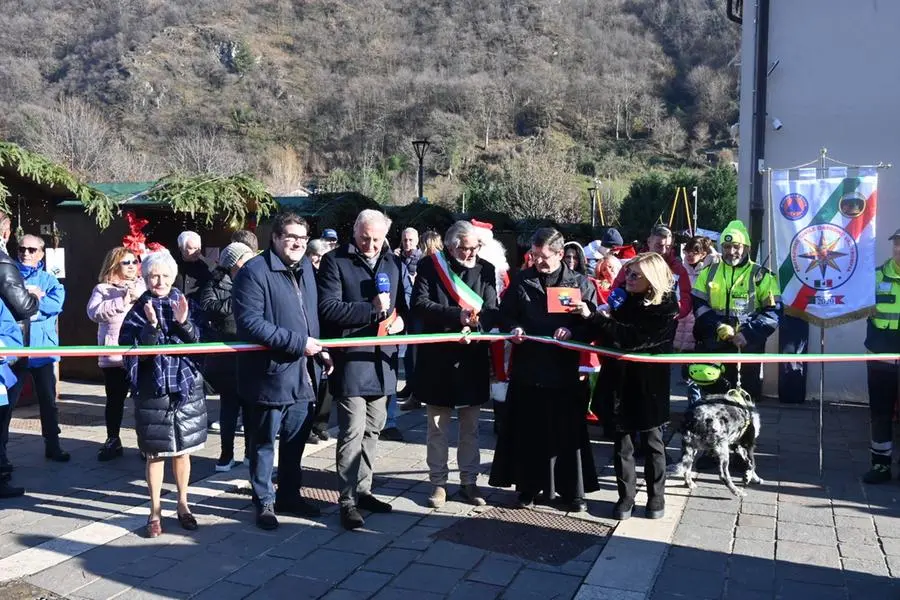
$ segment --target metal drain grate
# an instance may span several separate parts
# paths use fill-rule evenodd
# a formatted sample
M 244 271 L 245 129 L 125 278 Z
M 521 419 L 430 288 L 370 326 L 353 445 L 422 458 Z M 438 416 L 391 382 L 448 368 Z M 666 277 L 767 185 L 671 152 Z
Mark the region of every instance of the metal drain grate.
M 466 545 L 489 551 L 512 555 L 523 559 L 559 566 L 574 559 L 593 546 L 604 543 L 614 528 L 600 523 L 537 510 L 512 509 L 498 507 L 487 510 L 475 517 L 463 519 L 436 533 L 433 537 L 458 544 Z
M 58 415 L 60 426 L 90 426 L 104 423 L 105 419 L 103 413 L 95 414 L 76 412 L 66 412 L 60 411 Z M 10 429 L 25 431 L 40 431 L 41 427 L 40 416 L 37 414 L 20 417 L 12 417 L 10 425 Z
M 315 470 L 304 470 L 303 476 L 304 484 L 301 490 L 301 495 L 305 498 L 329 504 L 337 504 L 339 499 L 339 493 L 334 487 L 336 476 L 334 472 Z M 244 486 L 235 486 L 226 491 L 229 493 L 246 496 L 252 496 L 251 488 Z
M 7 600 L 63 600 L 62 597 L 24 581 L 19 580 L 4 584 L 0 584 L 0 598 Z

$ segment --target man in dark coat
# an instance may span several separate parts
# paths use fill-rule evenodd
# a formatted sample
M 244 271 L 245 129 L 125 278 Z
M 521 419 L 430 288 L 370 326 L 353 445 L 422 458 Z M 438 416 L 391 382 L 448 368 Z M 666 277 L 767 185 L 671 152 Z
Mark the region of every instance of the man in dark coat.
M 382 212 L 364 209 L 356 219 L 352 241 L 328 253 L 322 258 L 318 274 L 319 292 L 319 312 L 323 333 L 327 338 L 364 337 L 397 333 L 403 329 L 403 317 L 406 311 L 400 261 L 389 249 L 385 241 L 391 222 Z M 339 430 L 336 451 L 342 525 L 347 529 L 356 529 L 365 523 L 358 509 L 390 513 L 391 505 L 372 496 L 371 487 L 377 440 L 386 420 L 386 397 L 396 393 L 398 349 L 396 345 L 363 346 L 333 351 L 334 373 L 329 379 L 330 388 L 336 402 Z
M 457 461 L 459 466 L 462 497 L 474 505 L 484 505 L 485 501 L 477 486 L 480 461 L 478 428 L 481 405 L 490 399 L 490 347 L 483 343 L 469 344 L 426 344 L 421 347 L 414 375 L 417 398 L 428 406 L 427 459 L 433 491 L 428 504 L 439 509 L 446 501 L 446 487 L 448 476 L 448 437 L 453 409 L 457 408 L 459 423 Z M 445 254 L 435 255 L 419 261 L 419 267 L 411 302 L 411 315 L 423 322 L 423 333 L 440 333 L 457 332 L 464 328 L 490 330 L 497 308 L 496 276 L 493 265 L 477 257 L 481 244 L 477 230 L 469 221 L 458 221 L 448 230 L 444 240 Z
M 0 213 L 0 298 L 19 325 L 25 345 L 29 344 L 30 319 L 38 312 L 40 299 L 38 295 L 27 288 L 16 263 L 7 253 L 7 246 L 11 233 L 11 221 L 8 215 Z M 12 412 L 22 391 L 23 376 L 28 366 L 28 359 L 21 359 L 13 362 L 12 369 L 19 381 L 8 390 L 8 404 L 0 407 L 0 498 L 22 496 L 25 492 L 25 488 L 9 485 L 14 466 L 7 457 L 7 448 Z
M 509 389 L 507 394 L 508 416 L 499 434 L 490 480 L 491 486 L 506 487 L 514 484 L 519 492 L 519 505 L 524 508 L 532 506 L 535 501 L 558 501 L 565 510 L 579 512 L 586 511 L 585 494 L 599 489 L 585 422 L 583 397 L 579 388 L 579 352 L 524 339 L 524 335 L 549 336 L 562 340 L 573 338 L 585 342 L 590 341 L 590 332 L 583 319 L 575 312 L 550 312 L 549 292 L 550 288 L 574 288 L 579 290 L 583 302 L 593 308 L 596 304 L 596 288 L 587 278 L 562 265 L 564 237 L 554 228 L 541 228 L 533 235 L 531 251 L 533 265 L 520 271 L 513 280 L 500 305 L 500 315 L 505 329 L 514 335 Z
M 248 246 L 239 242 L 233 242 L 224 248 L 219 256 L 219 264 L 200 292 L 199 301 L 207 322 L 203 337 L 205 342 L 233 342 L 238 340 L 232 301 L 233 279 L 241 268 L 256 253 Z M 209 354 L 204 361 L 204 375 L 220 396 L 221 444 L 220 457 L 216 465 L 216 472 L 228 472 L 234 465 L 234 442 L 238 416 L 243 413 L 245 420 L 251 411 L 245 406 L 237 390 L 237 354 Z M 249 443 L 244 446 L 247 453 L 249 449 Z
M 199 304 L 199 295 L 206 281 L 211 277 L 213 267 L 202 254 L 202 242 L 199 234 L 192 231 L 185 231 L 178 235 L 177 242 L 179 253 L 175 256 L 178 267 L 178 274 L 173 285 L 183 292 L 189 300 Z
M 319 516 L 320 510 L 300 496 L 302 455 L 312 424 L 310 405 L 316 397 L 307 362 L 323 350 L 317 338 L 316 313 L 307 297 L 313 292 L 304 279 L 311 276 L 311 266 L 303 260 L 308 239 L 308 227 L 304 219 L 293 213 L 281 213 L 273 221 L 270 248 L 244 265 L 235 278 L 233 289 L 233 304 L 238 336 L 241 340 L 268 346 L 268 351 L 241 353 L 238 364 L 238 393 L 254 404 L 254 418 L 245 421 L 251 432 L 250 475 L 258 527 L 268 530 L 278 528 L 276 512 L 296 514 L 304 517 Z M 275 439 L 280 435 L 277 496 L 272 484 Z

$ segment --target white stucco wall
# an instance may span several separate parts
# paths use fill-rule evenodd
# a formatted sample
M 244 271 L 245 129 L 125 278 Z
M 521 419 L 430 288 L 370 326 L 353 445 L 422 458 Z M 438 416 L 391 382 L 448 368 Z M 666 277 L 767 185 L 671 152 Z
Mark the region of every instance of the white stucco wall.
M 777 132 L 767 123 L 765 150 L 766 166 L 777 169 L 796 165 L 816 159 L 822 146 L 827 148 L 830 157 L 853 164 L 895 163 L 896 167 L 880 171 L 877 222 L 877 264 L 891 256 L 888 235 L 900 227 L 900 17 L 900 0 L 771 0 L 768 63 L 780 62 L 768 79 L 767 101 L 769 118 L 779 118 L 785 126 Z M 755 1 L 746 0 L 743 25 L 740 133 L 739 214 L 743 220 L 749 217 L 749 178 L 754 168 L 749 155 L 753 113 L 753 86 Z M 826 366 L 826 399 L 866 399 L 865 366 L 842 364 Z M 863 352 L 864 321 L 826 330 L 826 352 Z M 818 394 L 819 368 L 813 365 L 809 374 L 809 396 Z M 810 339 L 811 349 L 819 351 L 819 331 L 814 328 Z M 774 373 L 766 372 L 769 390 L 774 382 Z

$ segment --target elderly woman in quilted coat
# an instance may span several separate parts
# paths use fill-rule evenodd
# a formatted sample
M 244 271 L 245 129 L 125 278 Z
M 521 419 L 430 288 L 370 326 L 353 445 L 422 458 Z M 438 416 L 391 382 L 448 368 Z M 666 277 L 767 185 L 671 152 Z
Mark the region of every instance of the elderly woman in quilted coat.
M 126 356 L 125 364 L 135 401 L 135 427 L 139 447 L 147 456 L 146 477 L 151 499 L 151 510 L 147 527 L 147 537 L 157 537 L 162 533 L 161 494 L 165 458 L 171 458 L 178 492 L 176 514 L 181 527 L 188 530 L 197 530 L 197 523 L 188 506 L 187 491 L 190 478 L 190 454 L 205 447 L 207 420 L 203 380 L 197 367 L 190 356 L 158 354 L 147 356 Z M 193 343 L 199 341 L 198 327 L 191 321 L 186 297 L 172 285 L 177 274 L 177 263 L 167 251 L 149 254 L 142 262 L 142 273 L 147 285 L 147 291 L 139 297 L 126 316 L 120 332 L 119 343 L 126 346 L 153 346 L 161 344 Z

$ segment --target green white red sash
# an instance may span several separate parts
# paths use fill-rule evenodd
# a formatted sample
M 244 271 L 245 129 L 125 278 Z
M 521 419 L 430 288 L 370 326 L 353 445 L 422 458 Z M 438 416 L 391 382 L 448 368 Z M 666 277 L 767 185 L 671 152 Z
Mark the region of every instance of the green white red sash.
M 483 305 L 483 299 L 473 290 L 455 273 L 450 268 L 443 252 L 438 252 L 432 255 L 432 259 L 434 263 L 438 274 L 444 286 L 452 298 L 461 308 L 470 310 L 476 313 L 480 311 Z

